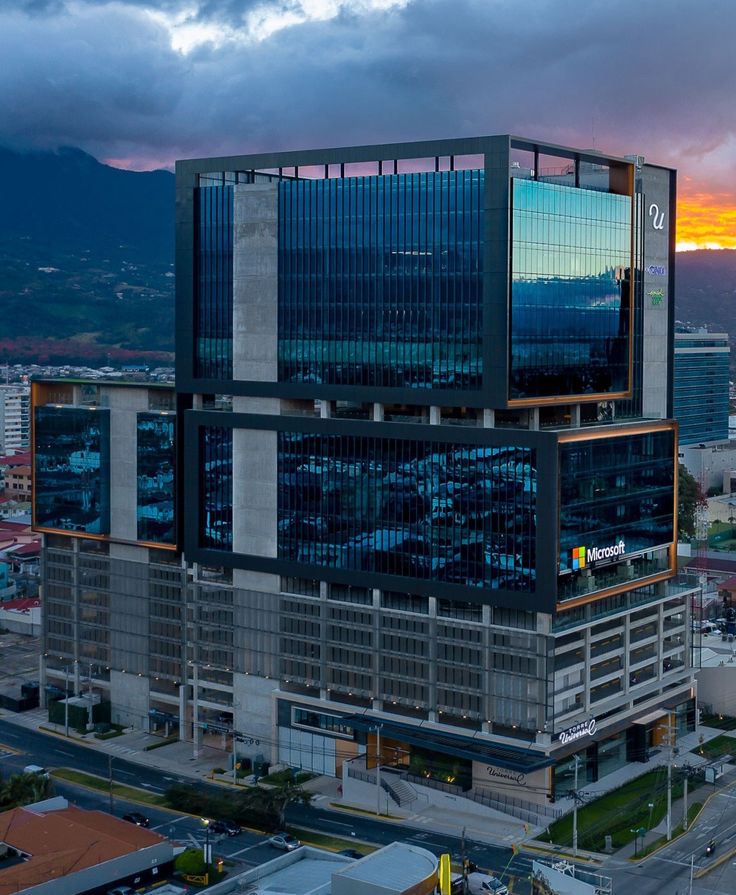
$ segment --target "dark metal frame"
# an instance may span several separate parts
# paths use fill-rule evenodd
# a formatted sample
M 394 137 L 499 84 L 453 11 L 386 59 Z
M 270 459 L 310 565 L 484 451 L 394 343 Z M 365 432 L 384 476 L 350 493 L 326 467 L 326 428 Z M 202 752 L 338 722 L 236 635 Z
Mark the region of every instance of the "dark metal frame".
M 620 158 L 505 135 L 470 138 L 262 154 L 179 161 L 176 166 L 176 388 L 183 393 L 223 394 L 306 399 L 370 401 L 427 405 L 506 408 L 515 404 L 508 399 L 508 339 L 510 288 L 510 164 L 512 150 L 532 151 L 536 162 L 541 153 L 574 161 L 577 184 L 580 161 L 607 164 L 623 173 L 627 183 L 633 183 L 633 163 Z M 243 173 L 245 183 L 253 171 L 294 169 L 296 175 L 299 167 L 339 165 L 342 176 L 345 164 L 379 162 L 381 172 L 385 161 L 390 161 L 395 172 L 397 160 L 434 158 L 437 171 L 440 158 L 449 158 L 452 171 L 455 156 L 483 155 L 485 175 L 485 219 L 483 280 L 482 389 L 476 390 L 333 385 L 318 383 L 291 383 L 201 379 L 194 375 L 195 317 L 194 298 L 194 192 L 201 176 L 215 171 Z M 548 403 L 600 400 L 597 395 L 534 400 L 535 407 Z

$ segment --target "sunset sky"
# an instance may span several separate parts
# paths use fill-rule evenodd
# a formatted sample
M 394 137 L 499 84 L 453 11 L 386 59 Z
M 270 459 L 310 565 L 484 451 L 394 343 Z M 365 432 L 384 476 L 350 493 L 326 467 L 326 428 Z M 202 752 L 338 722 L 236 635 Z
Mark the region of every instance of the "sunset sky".
M 729 0 L 528 0 L 524 3 L 501 0 L 115 0 L 0 0 L 0 144 L 16 148 L 77 146 L 110 163 L 132 168 L 170 167 L 175 158 L 505 132 L 622 155 L 635 153 L 679 169 L 679 247 L 736 247 L 736 69 L 732 36 L 736 33 L 736 4 Z

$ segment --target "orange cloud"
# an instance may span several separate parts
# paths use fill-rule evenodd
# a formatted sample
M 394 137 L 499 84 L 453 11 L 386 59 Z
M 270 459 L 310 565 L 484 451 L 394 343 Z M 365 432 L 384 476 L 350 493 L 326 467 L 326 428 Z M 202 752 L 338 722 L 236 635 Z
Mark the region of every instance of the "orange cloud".
M 714 193 L 694 190 L 686 185 L 678 197 L 677 210 L 677 251 L 684 251 L 696 249 L 736 249 L 736 195 L 729 192 Z

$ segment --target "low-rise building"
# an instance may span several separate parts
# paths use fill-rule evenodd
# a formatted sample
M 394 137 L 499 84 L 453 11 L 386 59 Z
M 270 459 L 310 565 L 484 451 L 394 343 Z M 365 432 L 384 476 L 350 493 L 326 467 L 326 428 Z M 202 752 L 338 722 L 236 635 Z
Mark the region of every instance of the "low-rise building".
M 0 842 L 5 848 L 5 855 L 0 858 L 0 895 L 13 895 L 30 890 L 36 895 L 76 895 L 107 886 L 144 884 L 162 880 L 172 868 L 175 852 L 173 844 L 156 833 L 121 820 L 101 811 L 88 811 L 68 805 L 67 799 L 56 798 L 0 813 Z

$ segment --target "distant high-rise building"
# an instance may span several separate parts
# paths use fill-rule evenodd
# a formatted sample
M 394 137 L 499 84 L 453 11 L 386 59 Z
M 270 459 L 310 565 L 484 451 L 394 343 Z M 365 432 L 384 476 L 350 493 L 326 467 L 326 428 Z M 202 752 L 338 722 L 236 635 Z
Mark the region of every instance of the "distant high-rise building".
M 695 712 L 689 653 L 688 588 L 675 584 L 676 426 L 671 417 L 672 289 L 675 173 L 666 168 L 506 136 L 189 161 L 177 164 L 177 541 L 184 563 L 142 533 L 128 482 L 141 481 L 141 455 L 126 404 L 145 410 L 145 397 L 110 400 L 101 385 L 97 410 L 82 412 L 83 387 L 74 384 L 62 409 L 52 382 L 36 384 L 36 525 L 48 531 L 46 559 L 52 603 L 80 602 L 104 588 L 100 606 L 84 608 L 109 630 L 108 671 L 114 719 L 141 717 L 200 745 L 226 743 L 239 754 L 335 775 L 349 759 L 369 776 L 379 760 L 472 793 L 488 804 L 538 811 L 570 790 L 578 756 L 581 787 L 632 760 L 643 760 L 668 732 L 693 729 Z M 47 673 L 58 683 L 69 660 L 91 661 L 89 642 L 60 610 L 46 626 Z
M 703 328 L 686 327 L 678 324 L 675 332 L 674 355 L 674 416 L 679 425 L 679 442 L 681 446 L 727 440 L 729 435 L 728 415 L 729 411 L 730 349 L 728 335 L 724 333 L 712 333 Z
M 0 385 L 0 455 L 23 450 L 28 448 L 30 444 L 30 387 L 23 385 Z

